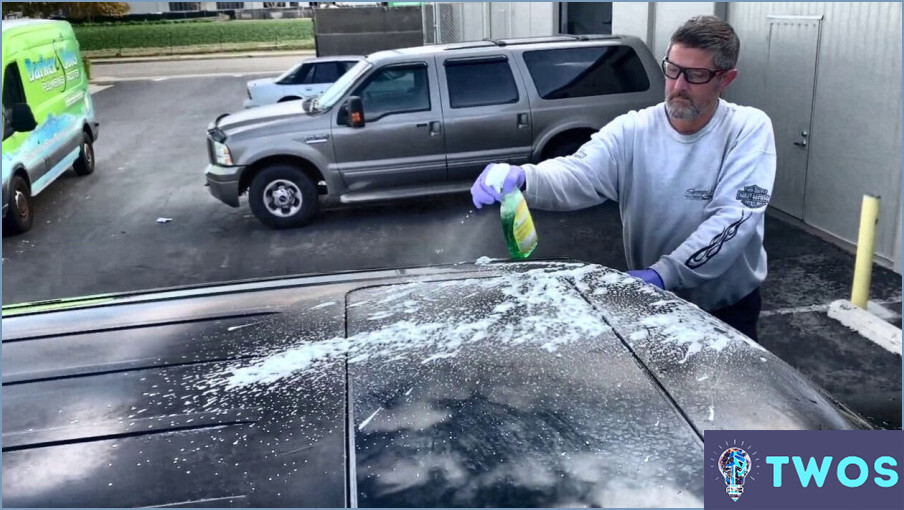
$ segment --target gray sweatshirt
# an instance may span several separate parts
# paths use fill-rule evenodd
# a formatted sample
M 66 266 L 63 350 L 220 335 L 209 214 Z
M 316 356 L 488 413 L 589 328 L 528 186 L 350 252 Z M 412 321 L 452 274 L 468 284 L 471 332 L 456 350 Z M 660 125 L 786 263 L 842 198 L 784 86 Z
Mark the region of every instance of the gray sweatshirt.
M 764 214 L 772 192 L 776 167 L 775 143 L 771 121 L 765 113 L 755 108 L 736 105 L 720 99 L 715 115 L 703 129 L 691 135 L 682 135 L 670 126 L 663 103 L 619 116 L 592 136 L 574 155 L 523 166 L 526 176 L 526 199 L 532 208 L 551 210 L 577 210 L 613 200 L 619 203 L 624 232 L 623 240 L 629 269 L 653 268 L 660 274 L 666 288 L 709 311 L 736 303 L 760 285 L 767 273 L 767 258 L 763 247 Z

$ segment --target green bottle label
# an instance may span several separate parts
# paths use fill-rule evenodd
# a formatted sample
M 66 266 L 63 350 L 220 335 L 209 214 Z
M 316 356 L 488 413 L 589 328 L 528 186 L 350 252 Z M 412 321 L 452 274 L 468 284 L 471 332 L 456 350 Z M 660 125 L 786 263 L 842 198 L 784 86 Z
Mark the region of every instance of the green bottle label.
M 503 231 L 509 252 L 513 258 L 522 259 L 526 258 L 531 254 L 538 244 L 538 238 L 527 203 L 520 190 L 516 189 L 504 196 L 500 211 Z

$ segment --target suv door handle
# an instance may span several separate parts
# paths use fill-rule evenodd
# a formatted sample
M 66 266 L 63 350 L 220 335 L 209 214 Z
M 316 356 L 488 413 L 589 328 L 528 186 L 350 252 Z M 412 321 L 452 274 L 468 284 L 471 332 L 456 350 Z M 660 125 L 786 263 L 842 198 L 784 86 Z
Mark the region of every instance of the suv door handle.
M 517 126 L 520 128 L 524 128 L 528 126 L 529 124 L 529 115 L 526 113 L 521 113 L 517 115 Z
M 438 121 L 434 121 L 427 123 L 428 122 L 417 123 L 416 127 L 420 128 L 429 126 L 429 132 L 430 136 L 439 136 L 441 129 L 441 123 Z

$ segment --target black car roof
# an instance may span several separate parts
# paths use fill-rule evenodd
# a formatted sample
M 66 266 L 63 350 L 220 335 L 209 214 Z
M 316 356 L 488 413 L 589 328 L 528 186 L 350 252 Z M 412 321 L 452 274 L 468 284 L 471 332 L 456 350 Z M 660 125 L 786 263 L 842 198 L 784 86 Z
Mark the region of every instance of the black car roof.
M 72 309 L 5 317 L 3 345 L 3 504 L 9 506 L 135 506 L 213 504 L 220 506 L 648 506 L 651 481 L 669 475 L 669 487 L 655 499 L 673 506 L 702 505 L 702 437 L 706 428 L 849 428 L 853 426 L 824 396 L 781 361 L 686 302 L 609 268 L 577 263 L 537 262 L 512 264 L 484 264 L 327 275 L 122 296 Z

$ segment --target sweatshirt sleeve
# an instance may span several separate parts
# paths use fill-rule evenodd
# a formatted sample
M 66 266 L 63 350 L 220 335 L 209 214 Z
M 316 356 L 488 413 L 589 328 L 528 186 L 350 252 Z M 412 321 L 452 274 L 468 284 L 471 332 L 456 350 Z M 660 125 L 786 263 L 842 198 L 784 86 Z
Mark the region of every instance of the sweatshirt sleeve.
M 526 180 L 526 198 L 532 208 L 555 211 L 577 210 L 601 204 L 608 199 L 618 201 L 619 171 L 624 168 L 625 140 L 631 140 L 626 135 L 630 113 L 618 117 L 591 136 L 590 140 L 582 146 L 573 155 L 550 159 L 535 165 L 524 165 Z
M 764 215 L 771 196 L 776 170 L 776 158 L 774 136 L 771 122 L 764 112 L 758 112 L 741 132 L 725 157 L 712 200 L 705 209 L 705 220 L 687 239 L 672 252 L 663 256 L 651 267 L 659 273 L 667 289 L 674 290 L 694 288 L 709 280 L 721 277 L 744 251 L 748 243 L 761 227 Z

